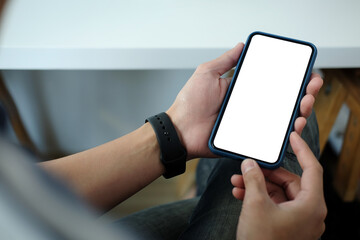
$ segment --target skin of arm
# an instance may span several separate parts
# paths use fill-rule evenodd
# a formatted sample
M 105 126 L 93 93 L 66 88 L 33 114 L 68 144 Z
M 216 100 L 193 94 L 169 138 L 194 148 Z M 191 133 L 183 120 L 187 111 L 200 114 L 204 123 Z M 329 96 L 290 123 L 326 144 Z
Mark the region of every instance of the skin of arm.
M 39 164 L 44 168 L 63 179 L 79 194 L 98 209 L 106 210 L 115 206 L 146 186 L 164 173 L 164 168 L 160 161 L 160 151 L 155 134 L 150 124 L 148 123 L 131 133 L 113 141 L 86 151 L 62 158 L 49 161 Z M 198 157 L 216 157 L 208 148 L 207 143 L 224 97 L 230 82 L 232 78 L 222 78 L 221 76 L 236 65 L 244 44 L 241 42 L 218 58 L 200 65 L 179 93 L 176 99 L 167 112 L 175 127 L 181 141 L 188 153 L 188 160 Z M 295 123 L 295 128 L 303 128 L 306 122 L 303 118 L 310 115 L 316 94 L 322 85 L 322 80 L 319 75 L 313 74 L 307 88 L 307 93 L 302 100 L 300 108 L 301 118 Z
M 89 150 L 62 158 L 41 163 L 42 167 L 63 179 L 81 196 L 91 204 L 99 209 L 108 210 L 143 188 L 150 183 L 163 174 L 164 168 L 160 161 L 160 150 L 155 133 L 148 122 L 136 130 L 122 137 Z

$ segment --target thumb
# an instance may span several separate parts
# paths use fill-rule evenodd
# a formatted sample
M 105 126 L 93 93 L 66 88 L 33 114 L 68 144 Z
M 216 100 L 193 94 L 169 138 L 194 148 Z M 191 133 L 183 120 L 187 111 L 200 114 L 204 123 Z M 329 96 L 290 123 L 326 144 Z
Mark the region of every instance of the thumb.
M 250 159 L 246 159 L 241 163 L 241 168 L 243 176 L 245 188 L 245 194 L 244 201 L 248 201 L 245 199 L 251 200 L 255 198 L 257 199 L 261 198 L 265 199 L 268 198 L 265 180 L 263 173 L 260 168 L 258 164 L 254 160 Z
M 243 43 L 238 43 L 235 47 L 229 50 L 219 57 L 207 63 L 209 69 L 213 71 L 216 71 L 219 75 L 219 77 L 236 65 L 237 62 L 243 49 L 244 45 Z

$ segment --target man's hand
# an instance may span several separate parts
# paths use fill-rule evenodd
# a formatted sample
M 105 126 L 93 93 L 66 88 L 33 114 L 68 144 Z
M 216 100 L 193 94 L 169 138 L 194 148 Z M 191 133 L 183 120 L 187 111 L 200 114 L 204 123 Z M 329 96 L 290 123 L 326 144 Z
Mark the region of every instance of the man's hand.
M 188 153 L 188 160 L 199 156 L 206 157 L 214 156 L 210 151 L 207 144 L 209 138 L 223 100 L 231 80 L 231 78 L 221 78 L 221 76 L 235 66 L 244 47 L 244 43 L 238 43 L 235 47 L 216 59 L 206 63 L 199 65 L 195 72 L 185 85 L 178 95 L 174 103 L 167 112 L 176 127 L 181 140 Z
M 221 76 L 235 66 L 244 47 L 244 43 L 240 43 L 217 59 L 200 65 L 178 95 L 175 101 L 167 112 L 179 134 L 180 139 L 187 150 L 189 159 L 197 157 L 215 157 L 208 148 L 208 141 L 222 103 L 231 80 L 231 78 L 221 78 Z M 295 123 L 295 130 L 300 133 L 306 124 L 306 119 L 311 113 L 315 98 L 323 82 L 319 75 L 313 74 L 307 88 L 307 92 L 301 102 L 300 111 L 300 116 Z
M 241 166 L 243 175 L 233 175 L 231 181 L 234 186 L 233 195 L 237 198 L 243 201 L 242 209 L 239 220 L 237 232 L 237 239 L 319 239 L 325 229 L 325 225 L 324 221 L 327 213 L 323 192 L 322 170 L 321 166 L 307 145 L 295 131 L 290 135 L 290 142 L 293 149 L 303 170 L 302 178 L 289 172 L 282 168 L 262 171 L 255 161 L 248 159 L 243 161 Z

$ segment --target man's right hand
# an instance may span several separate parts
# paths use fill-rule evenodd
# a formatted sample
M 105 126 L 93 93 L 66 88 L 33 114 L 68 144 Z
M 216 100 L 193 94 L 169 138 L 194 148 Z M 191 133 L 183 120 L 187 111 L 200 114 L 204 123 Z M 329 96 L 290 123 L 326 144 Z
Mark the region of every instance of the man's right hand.
M 256 162 L 250 159 L 244 160 L 241 166 L 243 175 L 233 175 L 231 181 L 234 186 L 233 195 L 237 198 L 244 201 L 238 224 L 237 235 L 237 239 L 318 239 L 323 233 L 325 229 L 325 224 L 324 222 L 327 212 L 323 191 L 322 168 L 317 160 L 303 139 L 294 131 L 290 137 L 290 143 L 296 155 L 303 170 L 302 178 L 282 168 L 274 170 L 266 170 L 262 171 Z

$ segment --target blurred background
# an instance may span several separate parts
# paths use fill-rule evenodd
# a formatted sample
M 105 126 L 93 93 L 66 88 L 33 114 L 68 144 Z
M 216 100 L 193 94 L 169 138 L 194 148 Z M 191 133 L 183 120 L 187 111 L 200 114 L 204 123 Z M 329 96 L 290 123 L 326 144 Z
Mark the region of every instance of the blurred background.
M 301 1 L 297 2 L 279 1 L 151 1 L 87 1 L 83 0 L 71 1 L 14 0 L 8 3 L 0 30 L 0 66 L 2 79 L 0 105 L 7 109 L 11 107 L 12 111 L 7 111 L 5 134 L 7 138 L 37 153 L 40 161 L 51 159 L 85 150 L 129 133 L 143 124 L 146 117 L 167 110 L 198 64 L 213 59 L 240 41 L 245 42 L 248 35 L 257 30 L 305 40 L 314 43 L 319 51 L 315 67 L 325 80 L 325 84 L 317 99 L 315 109 L 318 116 L 322 155 L 320 161 L 324 168 L 325 195 L 329 210 L 326 230 L 323 239 L 360 238 L 360 207 L 359 203 L 360 167 L 360 29 L 354 27 L 360 20 L 359 13 L 360 5 L 359 1 Z M 186 198 L 194 192 L 194 176 L 196 165 L 196 160 L 188 166 L 187 174 L 168 180 L 160 178 L 146 188 L 105 215 L 114 219 L 151 206 Z

